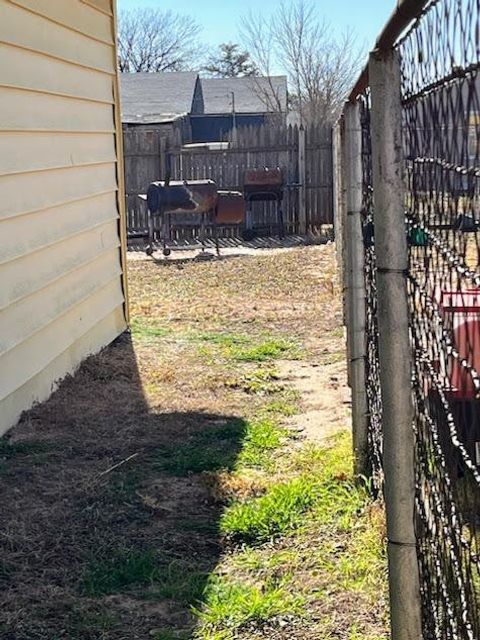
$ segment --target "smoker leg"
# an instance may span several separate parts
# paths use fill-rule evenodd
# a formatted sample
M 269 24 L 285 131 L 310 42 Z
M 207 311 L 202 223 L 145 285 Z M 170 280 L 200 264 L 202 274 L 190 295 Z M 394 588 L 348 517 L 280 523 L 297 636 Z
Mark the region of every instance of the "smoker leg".
M 154 221 L 153 214 L 149 210 L 147 214 L 148 220 L 148 240 L 147 245 L 145 251 L 148 256 L 152 255 L 154 251 L 153 242 L 154 228 Z
M 279 201 L 277 205 L 278 209 L 277 210 L 277 216 L 279 231 L 279 235 L 280 239 L 284 239 L 285 237 L 285 231 L 284 227 L 283 214 L 282 205 L 280 201 Z
M 255 235 L 253 228 L 253 219 L 252 202 L 247 198 L 246 205 L 245 224 L 242 235 L 243 239 L 247 241 L 250 241 L 254 239 Z
M 168 213 L 164 213 L 162 216 L 162 232 L 163 254 L 166 258 L 171 254 L 171 250 L 167 245 L 169 239 L 170 229 L 170 222 Z
M 205 220 L 206 214 L 202 213 L 201 217 L 200 238 L 201 243 L 202 247 L 202 252 L 206 251 L 205 250 L 205 235 L 206 237 L 205 228 Z
M 219 239 L 218 234 L 218 230 L 216 216 L 215 216 L 213 220 L 213 230 L 216 253 L 217 257 L 220 256 Z

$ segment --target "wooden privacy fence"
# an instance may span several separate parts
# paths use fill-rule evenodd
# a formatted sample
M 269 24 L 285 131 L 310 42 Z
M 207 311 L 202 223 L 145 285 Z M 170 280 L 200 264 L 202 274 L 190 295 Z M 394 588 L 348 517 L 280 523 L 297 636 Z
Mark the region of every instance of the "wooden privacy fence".
M 219 189 L 243 191 L 243 174 L 248 168 L 282 167 L 285 182 L 283 212 L 285 231 L 289 233 L 319 232 L 322 225 L 333 224 L 333 212 L 332 135 L 330 127 L 317 126 L 305 129 L 294 126 L 281 126 L 268 124 L 261 127 L 247 127 L 239 130 L 234 144 L 230 141 L 228 148 L 214 149 L 203 146 L 181 145 L 181 139 L 166 139 L 158 129 L 141 129 L 129 128 L 124 131 L 124 143 L 128 231 L 131 237 L 140 235 L 147 227 L 147 213 L 144 203 L 137 196 L 145 192 L 150 182 L 165 178 L 168 165 L 171 168 L 171 180 L 202 179 L 211 179 L 215 181 Z M 258 232 L 270 233 L 277 230 L 275 206 L 272 202 L 255 202 L 253 206 L 253 223 Z M 182 219 L 181 227 L 170 230 L 174 239 L 195 237 L 198 233 L 198 223 L 187 216 Z M 219 235 L 228 236 L 237 235 L 242 231 L 238 226 L 218 228 Z

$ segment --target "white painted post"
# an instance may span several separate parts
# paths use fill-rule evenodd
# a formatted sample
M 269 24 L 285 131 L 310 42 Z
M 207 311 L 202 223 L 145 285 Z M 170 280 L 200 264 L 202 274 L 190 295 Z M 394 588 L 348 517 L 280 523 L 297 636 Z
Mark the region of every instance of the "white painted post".
M 405 220 L 404 156 L 402 142 L 402 118 L 400 65 L 398 53 L 389 49 L 383 52 L 374 51 L 370 56 L 369 72 L 372 106 L 371 115 L 374 203 L 374 230 L 377 271 L 379 350 L 384 439 L 383 450 L 387 523 L 389 575 L 392 640 L 417 640 L 422 638 L 420 590 L 414 519 L 415 511 L 414 441 L 411 377 L 411 350 L 409 337 L 406 271 L 408 266 L 407 239 Z

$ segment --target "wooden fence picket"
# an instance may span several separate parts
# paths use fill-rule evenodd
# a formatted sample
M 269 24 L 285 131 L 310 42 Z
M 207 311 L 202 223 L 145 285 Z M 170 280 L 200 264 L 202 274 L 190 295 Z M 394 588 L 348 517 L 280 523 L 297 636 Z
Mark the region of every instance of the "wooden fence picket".
M 176 131 L 168 140 L 160 129 L 128 128 L 124 129 L 125 170 L 128 232 L 133 235 L 147 229 L 146 205 L 137 196 L 145 191 L 151 181 L 165 179 L 168 165 L 171 169 L 171 180 L 193 179 L 214 179 L 220 189 L 241 191 L 243 187 L 243 175 L 246 169 L 266 166 L 282 168 L 285 176 L 285 193 L 283 207 L 286 233 L 315 232 L 323 225 L 333 223 L 333 196 L 332 137 L 330 128 L 319 125 L 309 127 L 305 132 L 304 168 L 299 165 L 299 151 L 300 131 L 298 126 L 279 126 L 278 122 L 272 121 L 261 127 L 246 127 L 238 129 L 235 147 L 231 145 L 226 149 L 182 146 L 180 132 Z M 274 209 L 271 203 L 255 203 L 253 212 L 255 224 L 272 231 L 274 226 Z M 180 231 L 175 231 L 175 237 L 192 238 L 197 235 L 193 219 Z M 303 175 L 304 179 L 305 216 L 303 226 L 299 223 L 301 189 L 299 183 Z M 240 229 L 219 229 L 220 235 L 227 237 L 239 233 Z

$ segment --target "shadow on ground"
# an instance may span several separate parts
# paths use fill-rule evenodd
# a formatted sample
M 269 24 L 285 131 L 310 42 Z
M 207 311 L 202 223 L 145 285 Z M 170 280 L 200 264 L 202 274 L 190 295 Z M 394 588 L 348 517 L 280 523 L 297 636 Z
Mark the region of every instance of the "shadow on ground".
M 25 414 L 17 427 L 0 441 L 0 637 L 4 640 L 76 639 L 191 638 L 194 631 L 190 605 L 200 602 L 209 575 L 216 565 L 221 551 L 218 525 L 223 506 L 213 501 L 205 483 L 198 482 L 198 473 L 232 467 L 241 448 L 245 424 L 238 417 L 195 413 L 150 413 L 145 401 L 130 336 L 125 334 L 101 353 L 85 361 L 76 375 L 64 381 L 50 400 Z

